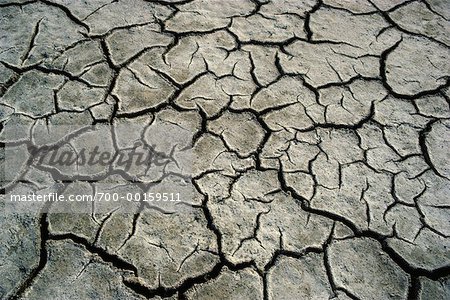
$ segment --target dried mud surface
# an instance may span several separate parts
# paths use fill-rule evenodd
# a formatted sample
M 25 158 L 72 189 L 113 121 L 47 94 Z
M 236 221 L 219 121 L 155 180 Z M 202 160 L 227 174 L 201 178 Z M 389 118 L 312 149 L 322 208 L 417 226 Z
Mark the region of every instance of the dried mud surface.
M 0 0 L 0 142 L 17 145 L 18 159 L 26 160 L 27 152 L 14 128 L 18 123 L 35 129 L 61 124 L 148 124 L 158 118 L 190 129 L 195 155 L 191 175 L 196 194 L 187 204 L 192 210 L 170 213 L 141 205 L 135 213 L 125 214 L 116 209 L 108 213 L 93 212 L 88 215 L 54 214 L 9 214 L 0 216 L 0 299 L 443 299 L 450 299 L 450 3 L 445 0 L 408 1 L 402 0 L 231 0 L 90 0 Z M 74 189 L 95 190 L 96 181 L 86 183 L 75 176 L 64 182 L 47 169 L 25 168 L 12 186 L 19 191 L 52 187 L 60 191 Z M 105 139 L 104 147 L 116 147 L 111 137 Z

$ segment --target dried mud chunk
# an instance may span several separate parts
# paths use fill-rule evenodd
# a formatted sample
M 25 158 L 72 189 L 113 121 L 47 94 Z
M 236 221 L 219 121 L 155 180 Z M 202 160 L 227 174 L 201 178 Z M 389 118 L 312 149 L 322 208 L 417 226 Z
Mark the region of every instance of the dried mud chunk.
M 164 24 L 166 24 L 166 29 L 175 32 L 188 32 L 192 31 L 197 32 L 207 31 L 225 27 L 231 22 L 232 17 L 249 14 L 254 8 L 254 4 L 248 0 L 227 2 L 226 4 L 219 0 L 195 0 L 176 7 L 180 10 Z
M 144 49 L 151 47 L 162 46 L 166 46 L 173 40 L 170 36 L 160 33 L 160 27 L 155 24 L 148 24 L 150 25 L 140 26 L 132 28 L 115 31 L 107 37 L 106 41 L 110 50 L 113 62 L 117 65 L 124 63 Z
M 375 12 L 377 8 L 372 5 L 372 4 L 365 0 L 349 0 L 345 1 L 333 0 L 324 0 L 323 3 L 330 6 L 338 8 L 343 8 L 348 10 L 354 13 L 368 13 Z
M 48 255 L 48 260 L 44 268 L 38 275 L 32 286 L 24 295 L 24 299 L 41 299 L 45 298 L 56 299 L 136 299 L 146 299 L 140 295 L 134 293 L 125 286 L 122 281 L 123 276 L 132 276 L 131 272 L 118 269 L 110 264 L 106 263 L 88 251 L 82 246 L 69 241 L 51 241 L 47 243 Z M 110 284 L 104 284 L 106 277 Z M 61 284 L 62 281 L 71 284 Z M 55 280 L 56 276 L 60 280 Z
M 0 100 L 2 102 L 14 108 L 18 112 L 34 117 L 39 117 L 50 114 L 55 110 L 53 89 L 56 89 L 59 85 L 63 83 L 64 78 L 61 76 L 51 74 L 47 74 L 35 71 L 29 71 L 22 75 L 18 81 L 10 88 Z
M 407 274 L 397 265 L 391 260 L 387 254 L 382 251 L 381 247 L 377 241 L 367 238 L 360 238 L 350 240 L 336 241 L 331 243 L 328 252 L 331 269 L 336 286 L 343 288 L 351 293 L 360 299 L 405 299 L 408 291 L 409 279 Z
M 448 264 L 450 258 L 450 254 L 448 250 L 450 246 L 450 242 L 449 239 L 438 235 L 426 228 L 424 228 L 415 238 L 412 243 L 395 238 L 389 238 L 387 241 L 388 245 L 409 264 L 415 268 L 419 268 L 431 271 L 443 267 Z
M 30 276 L 32 272 L 38 265 L 40 258 L 40 228 L 38 215 L 10 214 L 3 212 L 0 217 L 0 221 L 2 225 L 2 229 L 0 235 L 0 266 L 0 297 L 5 299 L 13 295 L 15 290 Z M 4 196 L 1 196 L 0 203 L 0 207 L 3 207 Z
M 118 76 L 117 83 L 113 91 L 113 92 L 119 99 L 119 108 L 118 113 L 133 113 L 154 107 L 166 101 L 174 91 L 174 87 L 159 76 L 153 71 L 145 66 L 139 65 L 139 62 L 135 62 L 130 67 L 130 69 L 123 69 Z
M 421 289 L 419 295 L 420 295 L 420 299 L 425 300 L 445 300 L 450 298 L 450 281 L 449 277 L 444 277 L 437 281 L 434 281 L 425 277 L 420 278 Z
M 216 114 L 229 103 L 230 99 L 229 95 L 227 95 L 218 83 L 214 75 L 207 74 L 197 79 L 192 85 L 191 85 L 182 91 L 174 102 L 184 108 L 191 109 L 199 107 L 210 117 Z
M 171 214 L 165 214 L 157 210 L 149 209 L 143 211 L 137 223 L 135 233 L 118 252 L 119 255 L 137 267 L 141 281 L 151 288 L 156 288 L 161 285 L 166 287 L 179 286 L 184 280 L 207 273 L 218 263 L 217 249 L 215 236 L 207 227 L 207 223 L 200 209 L 191 209 Z M 149 258 L 148 253 L 154 253 Z
M 84 22 L 88 24 L 90 28 L 90 33 L 94 35 L 99 35 L 104 34 L 114 28 L 146 23 L 152 22 L 158 19 L 165 20 L 173 11 L 168 7 L 154 3 L 140 0 L 130 0 L 125 2 L 113 2 L 87 16 Z
M 195 285 L 186 293 L 187 299 L 198 300 L 221 299 L 227 300 L 250 299 L 263 299 L 263 292 L 262 280 L 256 271 L 247 268 L 247 269 L 234 272 L 226 268 L 225 267 L 217 278 L 211 280 L 206 283 Z
M 298 259 L 281 256 L 269 272 L 268 275 L 268 281 L 269 299 L 329 299 L 333 296 L 333 292 L 329 283 L 324 264 L 323 254 L 310 253 Z
M 386 82 L 395 93 L 406 96 L 414 96 L 420 93 L 436 90 L 446 84 L 450 75 L 450 50 L 447 48 L 435 42 L 419 37 L 405 36 L 402 41 L 388 56 L 385 62 L 386 66 L 385 70 Z
M 59 109 L 73 111 L 83 111 L 97 104 L 100 104 L 104 100 L 106 91 L 103 89 L 90 87 L 86 85 L 79 82 L 70 81 L 66 83 L 59 91 L 57 94 L 57 104 Z
M 344 10 L 332 9 L 320 9 L 311 15 L 310 27 L 313 34 L 311 39 L 319 41 L 330 41 L 340 43 L 344 43 L 355 46 L 354 53 L 358 54 L 364 48 L 366 54 L 380 55 L 383 51 L 396 43 L 400 38 L 400 32 L 391 30 L 385 30 L 389 25 L 380 14 L 356 15 Z
M 222 137 L 225 143 L 231 150 L 235 151 L 240 155 L 244 157 L 248 156 L 255 152 L 264 138 L 265 131 L 261 127 L 253 114 L 245 113 L 238 114 L 238 113 L 226 112 L 218 118 L 209 122 L 208 127 L 209 130 Z
M 450 179 L 450 152 L 447 150 L 450 149 L 450 121 L 440 121 L 433 124 L 430 131 L 426 136 L 425 142 L 428 154 L 432 163 L 440 175 Z
M 279 55 L 280 59 L 280 64 L 285 72 L 303 75 L 307 75 L 304 80 L 315 87 L 319 87 L 328 83 L 339 82 L 345 82 L 358 75 L 369 77 L 377 77 L 379 73 L 379 59 L 375 57 L 365 57 L 357 58 L 347 54 L 355 51 L 356 47 L 347 45 L 338 45 L 323 43 L 312 44 L 304 41 L 296 41 L 285 47 L 288 55 L 283 53 Z
M 446 19 L 431 11 L 427 7 L 425 3 L 419 2 L 412 2 L 398 8 L 389 14 L 393 21 L 402 28 L 412 32 L 421 34 L 435 39 L 444 43 L 448 46 L 450 45 L 450 20 Z
M 82 34 L 86 32 L 85 28 L 76 24 L 60 9 L 40 3 L 33 3 L 22 7 L 14 6 L 2 8 L 0 14 L 0 36 L 1 40 L 0 51 L 0 60 L 15 65 L 29 65 L 37 63 L 57 57 L 63 49 L 84 38 Z M 32 44 L 29 43 L 33 40 Z
M 261 15 L 252 15 L 248 17 L 235 17 L 229 29 L 238 36 L 240 41 L 247 42 L 251 41 L 272 42 L 283 42 L 295 37 L 306 38 L 306 34 L 303 30 L 303 25 L 304 21 L 296 16 L 292 15 L 279 15 L 273 16 L 269 19 L 265 18 Z

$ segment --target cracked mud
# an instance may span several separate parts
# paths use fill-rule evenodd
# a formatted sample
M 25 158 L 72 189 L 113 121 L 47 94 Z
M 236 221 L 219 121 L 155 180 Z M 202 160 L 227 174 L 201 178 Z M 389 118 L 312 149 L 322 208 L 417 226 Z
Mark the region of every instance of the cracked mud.
M 48 139 L 55 141 L 67 134 L 54 129 L 63 124 L 69 126 L 100 124 L 129 128 L 122 135 L 102 137 L 102 147 L 126 149 L 137 138 L 149 139 L 154 123 L 172 123 L 186 131 L 184 143 L 193 145 L 192 167 L 185 171 L 195 187 L 192 197 L 181 204 L 191 209 L 176 211 L 141 204 L 130 212 L 115 208 L 107 212 L 93 210 L 86 214 L 51 213 L 35 214 L 0 214 L 0 299 L 443 299 L 450 299 L 450 3 L 445 0 L 240 0 L 224 2 L 217 0 L 40 0 L 0 0 L 0 143 L 14 147 L 17 176 L 10 182 L 2 181 L 2 187 L 21 192 L 34 190 L 79 191 L 150 189 L 155 181 L 137 180 L 132 187 L 124 184 L 134 177 L 133 170 L 117 170 L 107 177 L 101 168 L 94 174 L 25 166 L 30 151 L 26 141 L 37 132 L 48 132 Z M 89 139 L 74 135 L 70 143 L 73 151 Z M 13 175 L 7 167 L 2 176 Z M 18 125 L 28 130 L 18 133 Z M 141 125 L 143 132 L 131 130 Z

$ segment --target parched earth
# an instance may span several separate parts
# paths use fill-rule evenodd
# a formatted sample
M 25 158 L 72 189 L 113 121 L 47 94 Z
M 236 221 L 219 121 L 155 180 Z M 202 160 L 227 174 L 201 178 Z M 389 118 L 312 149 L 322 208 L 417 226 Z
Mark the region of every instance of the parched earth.
M 125 214 L 118 206 L 107 213 L 93 210 L 87 214 L 51 213 L 51 204 L 43 214 L 5 213 L 0 214 L 0 298 L 5 299 L 238 299 L 450 299 L 450 3 L 446 0 L 407 1 L 401 0 L 233 0 L 113 0 L 0 0 L 0 143 L 14 148 L 14 180 L 2 182 L 2 187 L 25 193 L 34 190 L 79 191 L 94 192 L 112 175 L 116 183 L 108 190 L 147 189 L 156 183 L 139 177 L 130 188 L 129 172 L 117 170 L 110 175 L 80 177 L 46 168 L 26 165 L 34 132 L 64 125 L 141 125 L 147 130 L 155 120 L 176 125 L 185 130 L 194 154 L 188 176 L 195 188 L 192 197 L 181 202 L 190 209 L 169 211 L 144 204 Z M 127 142 L 111 136 L 103 138 L 104 147 L 126 147 Z M 141 133 L 130 129 L 124 136 L 131 141 Z M 81 138 L 73 143 L 88 143 Z

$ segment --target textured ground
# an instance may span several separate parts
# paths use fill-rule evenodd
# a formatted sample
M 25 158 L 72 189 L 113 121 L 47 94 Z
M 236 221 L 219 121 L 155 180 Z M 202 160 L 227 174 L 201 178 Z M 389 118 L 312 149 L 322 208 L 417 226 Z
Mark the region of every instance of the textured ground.
M 119 209 L 107 214 L 0 214 L 0 297 L 7 299 L 358 299 L 450 299 L 450 3 L 446 0 L 409 1 L 397 0 L 239 0 L 231 1 L 209 0 L 92 0 L 0 0 L 0 142 L 17 144 L 19 160 L 27 151 L 19 146 L 22 138 L 13 128 L 17 123 L 31 127 L 65 123 L 145 124 L 159 118 L 192 130 L 195 158 L 190 176 L 197 191 L 189 203 L 192 209 L 173 213 L 141 206 L 136 214 L 122 214 Z M 55 185 L 54 174 L 38 168 L 23 168 L 20 181 L 11 183 L 17 190 Z M 95 183 L 75 182 L 57 185 L 62 189 L 80 188 L 91 191 Z

